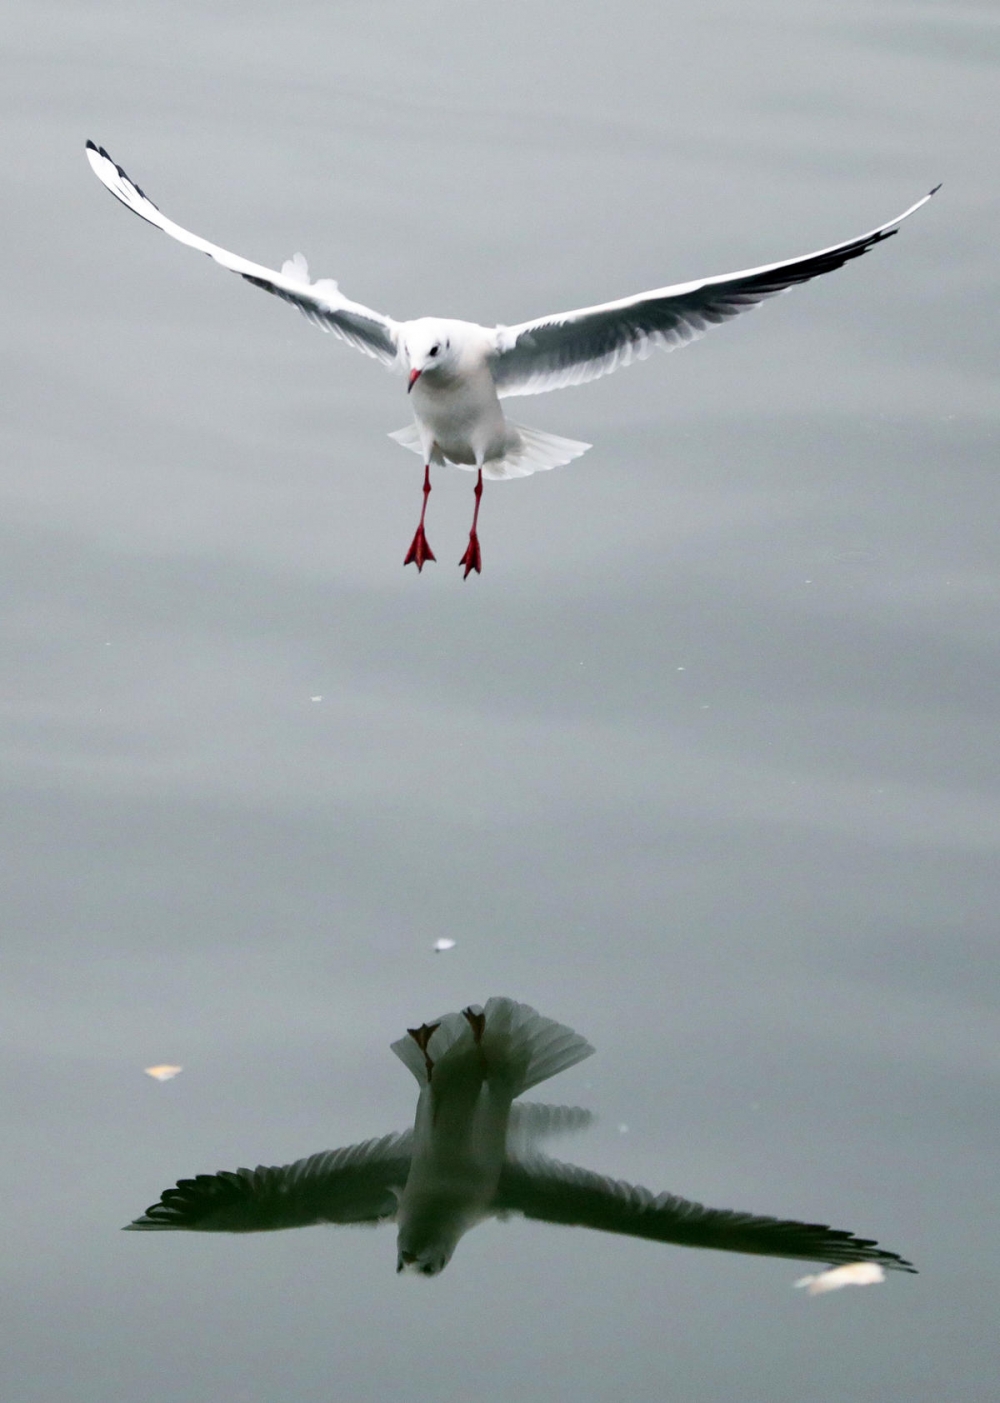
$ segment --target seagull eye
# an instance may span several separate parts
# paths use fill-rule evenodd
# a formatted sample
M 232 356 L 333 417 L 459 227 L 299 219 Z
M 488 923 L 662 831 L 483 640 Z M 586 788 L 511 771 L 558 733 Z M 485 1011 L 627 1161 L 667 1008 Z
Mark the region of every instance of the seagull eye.
M 437 344 L 430 349 L 429 355 L 436 356 L 440 348 Z

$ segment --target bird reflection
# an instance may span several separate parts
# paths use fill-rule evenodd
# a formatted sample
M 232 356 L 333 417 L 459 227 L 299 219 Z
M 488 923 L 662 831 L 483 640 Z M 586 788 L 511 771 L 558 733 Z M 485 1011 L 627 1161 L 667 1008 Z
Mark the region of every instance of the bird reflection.
M 666 1193 L 660 1194 L 549 1158 L 537 1148 L 545 1137 L 586 1126 L 591 1116 L 581 1109 L 517 1101 L 524 1092 L 591 1055 L 594 1050 L 578 1033 L 506 997 L 494 997 L 483 1009 L 473 1006 L 413 1028 L 391 1047 L 414 1075 L 420 1088 L 413 1130 L 314 1155 L 286 1166 L 243 1169 L 181 1180 L 128 1227 L 133 1229 L 253 1232 L 320 1224 L 398 1224 L 398 1269 L 433 1277 L 446 1266 L 463 1234 L 484 1219 L 514 1215 L 682 1245 L 832 1264 L 872 1262 L 890 1270 L 915 1271 L 905 1259 L 849 1232 L 824 1226 L 711 1208 Z

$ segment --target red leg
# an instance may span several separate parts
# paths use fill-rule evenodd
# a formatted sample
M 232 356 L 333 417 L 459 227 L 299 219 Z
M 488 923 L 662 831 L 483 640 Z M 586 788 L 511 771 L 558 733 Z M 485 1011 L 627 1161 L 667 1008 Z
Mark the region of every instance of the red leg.
M 419 574 L 427 561 L 434 561 L 436 558 L 427 541 L 424 528 L 424 522 L 428 497 L 431 491 L 431 487 L 429 475 L 429 463 L 425 467 L 425 476 L 423 488 L 423 503 L 418 527 L 404 561 L 404 566 L 415 562 Z
M 481 498 L 483 490 L 482 479 L 482 469 L 480 468 L 478 474 L 476 486 L 474 490 L 475 504 L 473 519 L 467 548 L 459 563 L 460 567 L 464 566 L 464 579 L 473 571 L 481 574 L 481 554 L 477 531 L 477 524 Z

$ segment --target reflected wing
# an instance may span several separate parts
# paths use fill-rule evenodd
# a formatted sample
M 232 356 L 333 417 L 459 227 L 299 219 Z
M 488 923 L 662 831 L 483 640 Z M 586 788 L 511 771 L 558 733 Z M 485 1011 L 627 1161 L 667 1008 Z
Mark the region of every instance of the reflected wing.
M 395 1217 L 398 1193 L 405 1185 L 410 1169 L 412 1131 L 322 1153 L 285 1166 L 239 1170 L 181 1180 L 127 1228 L 143 1230 L 184 1230 L 229 1232 L 256 1232 L 328 1223 L 377 1223 Z
M 579 1132 L 591 1125 L 594 1119 L 593 1113 L 585 1108 L 562 1105 L 553 1105 L 531 1102 L 515 1101 L 511 1108 L 507 1136 L 507 1154 L 513 1158 L 523 1161 L 533 1154 L 538 1142 L 545 1138 Z
M 842 266 L 893 234 L 900 223 L 929 200 L 934 190 L 898 217 L 860 237 L 802 257 L 749 270 L 662 288 L 597 306 L 547 316 L 509 328 L 497 327 L 497 353 L 492 365 L 494 377 L 500 396 L 529 395 L 586 382 L 646 357 L 658 348 L 672 349 L 698 338 L 708 329 L 758 305 L 764 299 Z
M 87 158 L 94 172 L 110 192 L 133 212 L 181 243 L 205 253 L 222 266 L 240 275 L 250 282 L 296 305 L 306 317 L 324 330 L 333 332 L 349 344 L 387 365 L 395 364 L 397 352 L 397 330 L 395 321 L 344 297 L 333 280 L 325 279 L 310 285 L 305 259 L 300 255 L 286 262 L 279 273 L 229 252 L 182 228 L 165 217 L 106 151 L 87 141 Z
M 648 1190 L 540 1156 L 527 1161 L 509 1161 L 503 1169 L 493 1207 L 497 1213 L 516 1212 L 530 1218 L 695 1247 L 838 1264 L 861 1261 L 876 1261 L 887 1268 L 913 1272 L 915 1268 L 896 1254 L 882 1250 L 873 1242 L 830 1227 L 709 1208 L 669 1194 L 652 1195 Z

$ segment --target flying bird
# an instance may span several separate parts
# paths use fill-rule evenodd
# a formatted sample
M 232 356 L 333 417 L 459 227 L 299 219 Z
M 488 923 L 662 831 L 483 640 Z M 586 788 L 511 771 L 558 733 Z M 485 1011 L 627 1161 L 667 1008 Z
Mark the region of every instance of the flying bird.
M 392 1048 L 413 1074 L 420 1088 L 413 1129 L 315 1155 L 286 1166 L 236 1170 L 181 1180 L 127 1227 L 132 1229 L 253 1232 L 323 1224 L 374 1224 L 393 1221 L 398 1225 L 397 1269 L 434 1277 L 446 1266 L 463 1234 L 486 1219 L 513 1215 L 681 1245 L 842 1265 L 863 1262 L 907 1272 L 915 1270 L 908 1261 L 868 1240 L 826 1226 L 710 1208 L 667 1193 L 659 1194 L 551 1159 L 537 1149 L 544 1136 L 584 1127 L 591 1118 L 586 1110 L 518 1101 L 524 1091 L 589 1057 L 595 1050 L 576 1032 L 507 997 L 494 997 L 482 1008 L 471 1006 L 409 1030 Z
M 312 322 L 406 377 L 415 422 L 389 436 L 421 456 L 425 466 L 421 519 L 403 563 L 421 568 L 435 558 L 424 528 L 432 465 L 448 464 L 476 472 L 473 519 L 467 547 L 459 563 L 465 578 L 482 567 L 477 525 L 484 480 L 522 477 L 571 462 L 592 446 L 507 420 L 499 400 L 581 384 L 648 356 L 655 348 L 672 349 L 698 338 L 708 329 L 799 283 L 835 270 L 895 233 L 899 224 L 927 201 L 940 185 L 896 218 L 859 237 L 804 256 L 743 271 L 660 288 L 599 305 L 540 317 L 517 325 L 486 327 L 465 321 L 430 317 L 400 322 L 346 298 L 331 278 L 310 282 L 306 259 L 298 253 L 276 272 L 215 245 L 166 218 L 103 148 L 87 141 L 87 157 L 98 179 L 129 209 L 180 242 L 202 252 L 251 283 L 296 305 Z

